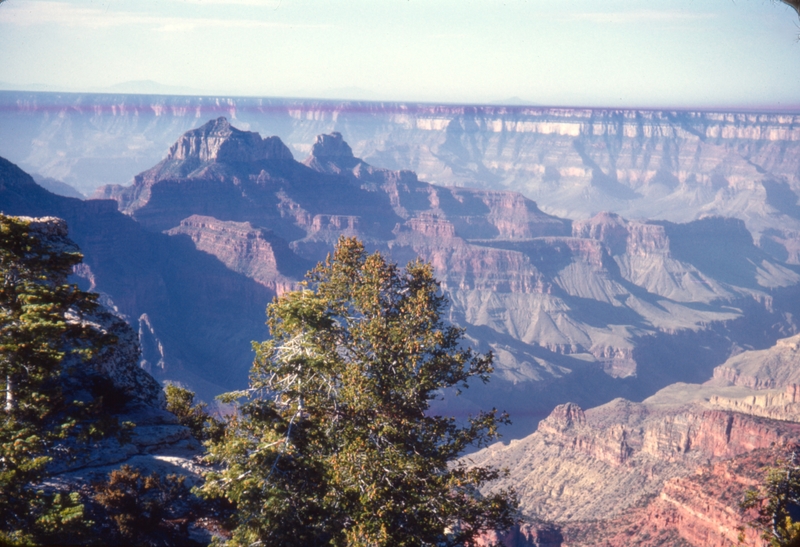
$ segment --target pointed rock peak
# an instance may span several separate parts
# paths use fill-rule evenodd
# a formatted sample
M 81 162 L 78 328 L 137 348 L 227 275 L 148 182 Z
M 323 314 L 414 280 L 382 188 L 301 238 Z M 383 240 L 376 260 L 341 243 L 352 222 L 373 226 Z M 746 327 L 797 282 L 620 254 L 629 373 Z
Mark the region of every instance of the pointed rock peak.
M 209 121 L 201 127 L 187 133 L 199 133 L 205 135 L 228 136 L 234 132 L 242 132 L 232 126 L 226 117 L 218 117 L 217 119 Z
M 337 132 L 333 132 L 330 134 L 322 134 L 317 136 L 312 147 L 311 155 L 316 158 L 328 160 L 334 159 L 354 159 L 351 147 L 345 142 L 341 134 Z
M 304 164 L 318 171 L 333 174 L 341 174 L 347 170 L 352 170 L 362 163 L 360 159 L 354 157 L 351 147 L 345 142 L 341 134 L 337 132 L 329 134 L 322 134 L 317 136 L 313 145 L 310 156 L 304 162 Z
M 618 225 L 623 226 L 626 224 L 626 220 L 618 214 L 611 212 L 605 211 L 601 211 L 591 218 L 590 222 L 596 225 Z
M 270 137 L 263 139 L 258 133 L 240 130 L 232 126 L 224 116 L 208 122 L 199 128 L 186 132 L 170 149 L 166 160 L 198 160 L 202 162 L 211 162 L 215 161 L 232 163 L 243 162 L 250 162 L 268 159 L 276 159 L 289 160 L 294 158 L 291 153 L 278 137 Z
M 563 431 L 577 425 L 586 425 L 586 419 L 584 411 L 576 404 L 569 402 L 568 403 L 556 406 L 549 416 L 540 423 L 540 430 L 554 428 L 557 430 Z

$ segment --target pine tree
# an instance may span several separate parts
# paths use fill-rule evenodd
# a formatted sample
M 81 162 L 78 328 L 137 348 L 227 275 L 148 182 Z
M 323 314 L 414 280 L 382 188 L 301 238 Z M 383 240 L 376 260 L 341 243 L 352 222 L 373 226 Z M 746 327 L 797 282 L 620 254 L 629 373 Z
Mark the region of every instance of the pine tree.
M 478 415 L 462 426 L 452 418 L 430 415 L 430 402 L 445 388 L 463 389 L 471 377 L 487 382 L 493 369 L 491 355 L 481 355 L 461 347 L 462 330 L 445 324 L 440 317 L 447 303 L 429 265 L 415 260 L 402 270 L 376 252 L 368 256 L 359 240 L 341 238 L 332 257 L 313 270 L 300 290 L 282 295 L 267 308 L 272 340 L 254 345 L 257 354 L 248 390 L 227 395 L 227 400 L 245 399 L 219 442 L 210 444 L 209 459 L 222 467 L 208 475 L 203 491 L 208 496 L 227 497 L 239 511 L 231 544 L 373 546 L 469 545 L 482 530 L 506 528 L 512 524 L 516 507 L 515 493 L 506 491 L 483 497 L 478 487 L 501 476 L 496 469 L 469 466 L 457 459 L 469 445 L 481 446 L 497 436 L 497 425 L 508 418 L 494 410 Z
M 788 461 L 779 461 L 775 467 L 770 467 L 765 470 L 764 483 L 757 489 L 748 490 L 741 505 L 743 510 L 755 510 L 757 516 L 749 522 L 748 526 L 762 531 L 762 538 L 772 547 L 800 547 L 800 462 L 797 462 L 797 452 L 793 451 Z M 745 537 L 741 534 L 740 543 Z
M 0 215 L 0 392 L 3 396 L 0 413 L 0 541 L 33 540 L 38 527 L 48 529 L 80 517 L 82 509 L 73 496 L 43 496 L 37 489 L 49 460 L 48 449 L 56 439 L 64 437 L 75 424 L 62 395 L 60 376 L 67 373 L 66 362 L 79 363 L 93 354 L 101 343 L 108 343 L 80 321 L 81 316 L 95 308 L 95 297 L 67 282 L 67 277 L 82 258 L 76 247 L 67 240 L 63 222 L 56 219 L 32 219 Z

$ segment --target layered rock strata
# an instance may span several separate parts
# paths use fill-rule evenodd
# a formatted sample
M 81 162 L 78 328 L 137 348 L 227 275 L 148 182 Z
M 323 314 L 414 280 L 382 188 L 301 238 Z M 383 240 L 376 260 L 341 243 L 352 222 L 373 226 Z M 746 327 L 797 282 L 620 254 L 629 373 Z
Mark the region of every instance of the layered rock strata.
M 543 213 L 531 200 L 513 192 L 436 186 L 419 180 L 415 173 L 377 168 L 356 157 L 340 133 L 317 136 L 304 163 L 292 160 L 279 140 L 238 129 L 220 117 L 181 137 L 161 163 L 137 176 L 133 185 L 104 187 L 98 196 L 114 198 L 121 211 L 151 232 L 135 236 L 162 249 L 136 258 L 160 268 L 166 263 L 182 272 L 179 277 L 160 270 L 149 276 L 106 275 L 89 258 L 93 278 L 119 309 L 140 324 L 149 367 L 163 379 L 175 378 L 208 395 L 214 388 L 203 380 L 231 390 L 243 386 L 250 358 L 243 358 L 252 339 L 264 339 L 253 326 L 263 323 L 263 307 L 275 293 L 294 286 L 308 266 L 324 258 L 341 235 L 356 236 L 401 264 L 418 256 L 431 262 L 452 304 L 448 319 L 465 327 L 478 350 L 495 353 L 498 382 L 472 390 L 450 410 L 463 414 L 502 400 L 517 418 L 513 435 L 526 435 L 554 405 L 574 398 L 587 408 L 621 395 L 640 399 L 675 381 L 704 381 L 718 363 L 739 347 L 765 347 L 781 335 L 798 329 L 791 310 L 800 297 L 800 274 L 757 247 L 742 221 L 710 218 L 684 224 L 627 220 L 609 212 L 576 222 Z M 52 198 L 29 200 L 21 207 L 65 209 L 66 203 Z M 117 252 L 95 235 L 83 246 L 107 255 Z M 71 209 L 108 208 L 108 201 L 91 200 Z M 232 299 L 247 299 L 244 309 L 262 311 L 245 316 Z M 135 258 L 126 254 L 105 264 L 127 263 Z M 241 344 L 238 360 L 218 358 L 235 355 L 232 344 Z M 10 188 L 3 199 L 10 204 L 18 202 Z M 193 310 L 191 315 L 177 312 L 184 304 Z M 78 215 L 77 222 L 99 222 Z
M 631 383 L 652 385 L 631 388 L 644 394 L 675 380 L 698 381 L 711 371 L 701 366 L 660 377 L 642 373 L 641 345 L 658 345 L 658 337 L 686 333 L 708 348 L 711 325 L 737 324 L 744 316 L 743 308 L 755 308 L 771 328 L 796 329 L 788 315 L 777 321 L 773 293 L 800 288 L 800 275 L 757 248 L 741 221 L 701 220 L 696 226 L 626 220 L 609 212 L 576 223 L 542 213 L 535 203 L 514 192 L 439 187 L 419 180 L 414 173 L 377 168 L 356 157 L 340 133 L 317 136 L 304 163 L 293 162 L 277 140 L 234 128 L 221 117 L 181 137 L 161 164 L 137 176 L 131 187 L 106 187 L 97 195 L 115 198 L 121 210 L 152 230 L 189 237 L 197 249 L 210 253 L 228 267 L 278 292 L 293 286 L 308 266 L 324 258 L 341 235 L 356 236 L 402 263 L 418 256 L 431 263 L 453 303 L 450 319 L 469 328 L 474 338 L 498 356 L 498 376 L 512 384 L 552 385 L 541 408 L 560 402 L 589 362 L 611 378 L 638 378 Z M 717 245 L 731 237 L 740 251 L 714 267 L 694 243 L 700 236 Z M 601 389 L 582 402 L 593 404 L 623 393 L 615 387 Z M 509 398 L 515 410 L 523 413 L 522 392 Z M 767 334 L 758 344 L 771 343 L 773 335 Z M 500 396 L 478 394 L 480 400 Z M 530 431 L 528 420 L 519 424 Z
M 749 517 L 738 507 L 746 491 L 764 481 L 764 470 L 800 447 L 800 417 L 795 413 L 799 387 L 790 382 L 798 361 L 790 359 L 796 349 L 796 337 L 781 340 L 769 350 L 743 352 L 717 367 L 715 377 L 703 385 L 675 384 L 639 404 L 620 399 L 585 412 L 573 404 L 560 405 L 540 424 L 536 433 L 522 440 L 495 445 L 469 457 L 470 462 L 508 467 L 510 474 L 497 485 L 514 486 L 520 494 L 524 514 L 532 523 L 497 536 L 506 545 L 536 545 L 535 536 L 523 531 L 529 529 L 556 530 L 561 534 L 560 545 L 567 547 L 598 545 L 609 547 L 674 545 L 727 547 L 737 545 L 740 530 L 744 529 L 745 546 L 764 547 L 759 532 L 746 526 Z M 721 380 L 724 371 L 742 367 L 743 362 L 749 364 L 768 389 L 756 389 Z
M 307 157 L 315 135 L 339 132 L 357 155 L 371 164 L 397 170 L 414 170 L 423 179 L 442 186 L 465 186 L 516 191 L 536 201 L 549 213 L 580 219 L 605 209 L 630 217 L 686 222 L 708 215 L 732 216 L 744 220 L 760 244 L 780 259 L 798 263 L 800 220 L 798 167 L 800 163 L 799 125 L 797 112 L 728 112 L 508 106 L 472 106 L 219 97 L 180 97 L 132 95 L 91 95 L 18 92 L 0 92 L 0 153 L 34 172 L 78 185 L 85 195 L 106 182 L 122 183 L 161 160 L 163 152 L 182 134 L 207 118 L 224 116 L 248 130 L 280 134 L 296 157 Z M 174 153 L 192 153 L 191 139 L 186 139 Z M 251 159 L 232 146 L 222 156 Z

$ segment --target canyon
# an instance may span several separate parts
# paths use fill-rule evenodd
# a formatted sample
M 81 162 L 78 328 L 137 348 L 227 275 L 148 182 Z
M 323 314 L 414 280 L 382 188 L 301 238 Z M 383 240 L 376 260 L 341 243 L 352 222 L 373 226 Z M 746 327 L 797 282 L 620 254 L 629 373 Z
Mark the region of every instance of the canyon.
M 431 263 L 449 301 L 448 320 L 464 328 L 467 344 L 495 358 L 493 381 L 433 402 L 433 410 L 463 418 L 483 407 L 508 410 L 514 425 L 503 429 L 504 441 L 465 457 L 510 469 L 500 486 L 514 486 L 520 494 L 525 522 L 507 534 L 494 537 L 508 546 L 734 545 L 743 518 L 737 506 L 745 489 L 758 485 L 763 467 L 790 453 L 800 435 L 800 366 L 797 310 L 800 303 L 800 118 L 794 114 L 624 111 L 516 107 L 473 107 L 222 98 L 91 96 L 0 92 L 1 152 L 62 194 L 70 192 L 41 176 L 67 181 L 92 198 L 83 200 L 48 192 L 13 162 L 0 159 L 0 212 L 64 218 L 86 258 L 75 279 L 139 331 L 140 365 L 162 382 L 179 382 L 210 402 L 219 392 L 245 387 L 251 360 L 250 341 L 267 338 L 264 309 L 272 298 L 298 287 L 306 271 L 325 258 L 341 235 L 354 236 L 402 265 L 418 256 Z M 747 545 L 762 546 L 754 530 L 746 530 Z M 13 124 L 20 136 L 5 139 Z
M 136 176 L 131 186 L 109 185 L 97 189 L 92 200 L 82 201 L 46 194 L 20 172 L 13 175 L 29 194 L 20 189 L 0 195 L 0 206 L 8 213 L 61 215 L 68 220 L 88 258 L 82 276 L 140 330 L 147 368 L 161 380 L 181 381 L 208 399 L 221 391 L 239 388 L 246 383 L 248 339 L 264 339 L 263 308 L 274 295 L 296 287 L 305 271 L 324 258 L 341 235 L 356 236 L 401 264 L 418 256 L 431 263 L 451 303 L 449 320 L 464 327 L 471 345 L 495 355 L 496 380 L 461 397 L 448 397 L 443 408 L 462 416 L 500 400 L 516 419 L 506 434 L 517 437 L 529 434 L 554 406 L 572 399 L 587 408 L 623 396 L 637 401 L 676 381 L 699 382 L 710 376 L 713 367 L 741 348 L 764 348 L 798 329 L 792 313 L 800 296 L 800 273 L 758 246 L 742 220 L 708 217 L 686 223 L 629 220 L 608 211 L 578 221 L 546 214 L 534 202 L 513 191 L 438 186 L 420 180 L 416 173 L 375 167 L 357 157 L 339 132 L 316 136 L 307 159 L 298 163 L 281 139 L 238 129 L 222 116 L 181 135 L 160 163 Z
M 163 159 L 163 153 L 180 135 L 214 117 L 224 116 L 241 129 L 279 136 L 296 159 L 308 156 L 316 135 L 339 132 L 366 163 L 394 170 L 414 170 L 422 180 L 441 185 L 516 191 L 533 200 L 547 213 L 573 219 L 586 218 L 605 210 L 630 218 L 648 218 L 682 223 L 710 215 L 741 218 L 760 246 L 782 260 L 798 263 L 800 220 L 797 196 L 800 186 L 800 116 L 793 112 L 744 112 L 619 109 L 352 102 L 269 98 L 124 95 L 0 91 L 0 154 L 30 172 L 71 184 L 88 196 L 102 184 L 131 182 L 134 176 Z

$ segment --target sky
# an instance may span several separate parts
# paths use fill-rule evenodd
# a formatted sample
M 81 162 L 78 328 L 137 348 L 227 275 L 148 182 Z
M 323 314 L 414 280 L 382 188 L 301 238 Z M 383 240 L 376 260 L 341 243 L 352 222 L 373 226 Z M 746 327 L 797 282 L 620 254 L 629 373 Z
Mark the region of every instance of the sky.
M 446 103 L 509 103 L 562 106 L 751 108 L 800 110 L 800 19 L 788 6 L 768 0 L 167 0 L 7 0 L 0 5 L 0 89 L 43 89 L 69 91 L 149 91 L 276 97 L 310 97 Z

